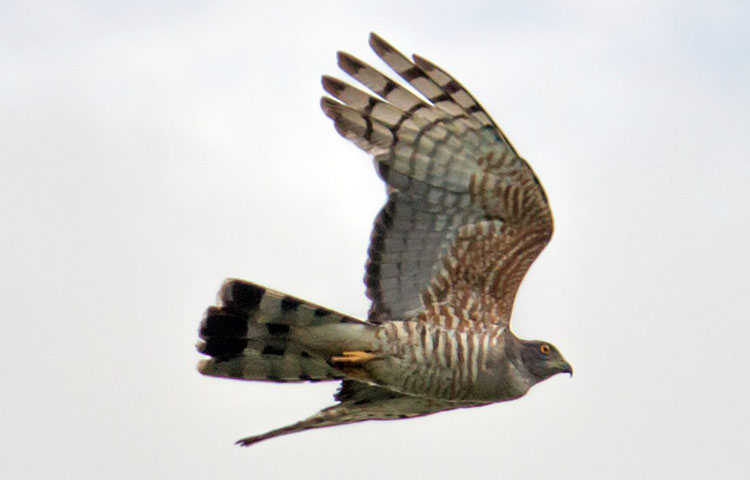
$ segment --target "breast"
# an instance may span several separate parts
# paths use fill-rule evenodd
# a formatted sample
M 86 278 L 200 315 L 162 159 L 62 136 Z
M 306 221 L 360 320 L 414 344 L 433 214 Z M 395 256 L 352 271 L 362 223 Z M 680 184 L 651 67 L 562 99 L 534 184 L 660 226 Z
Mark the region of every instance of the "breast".
M 499 364 L 482 372 L 474 383 L 473 388 L 469 395 L 472 399 L 477 400 L 493 402 L 498 402 L 516 399 L 526 394 L 531 385 L 525 378 L 526 378 L 508 358 L 501 360 Z
M 416 321 L 392 322 L 381 326 L 377 336 L 380 340 L 381 359 L 369 363 L 367 369 L 377 382 L 404 393 L 456 401 L 497 401 L 516 397 L 521 386 L 502 381 L 511 366 L 505 357 L 505 328 L 493 326 L 478 328 L 454 328 L 434 322 Z

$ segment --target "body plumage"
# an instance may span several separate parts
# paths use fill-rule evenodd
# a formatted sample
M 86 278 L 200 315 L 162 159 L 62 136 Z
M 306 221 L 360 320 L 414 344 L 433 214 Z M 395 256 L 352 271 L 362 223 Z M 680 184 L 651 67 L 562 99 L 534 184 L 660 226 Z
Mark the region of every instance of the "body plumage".
M 198 351 L 211 357 L 200 362 L 199 371 L 206 375 L 240 379 L 286 382 L 343 380 L 336 398 L 338 403 L 301 422 L 237 442 L 243 446 L 288 433 L 367 420 L 406 418 L 520 398 L 535 384 L 555 374 L 573 371 L 555 347 L 546 342 L 520 340 L 509 330 L 513 299 L 525 273 L 552 236 L 552 218 L 545 193 L 534 173 L 478 103 L 455 79 L 419 55 L 408 59 L 375 34 L 371 34 L 370 45 L 385 62 L 425 97 L 426 101 L 355 57 L 339 52 L 339 66 L 378 96 L 373 96 L 332 77 L 323 77 L 323 88 L 334 98 L 324 97 L 320 105 L 342 136 L 374 155 L 377 171 L 388 187 L 388 200 L 376 219 L 368 254 L 365 281 L 372 305 L 366 322 L 243 280 L 226 280 L 219 293 L 217 305 L 208 309 L 200 326 Z

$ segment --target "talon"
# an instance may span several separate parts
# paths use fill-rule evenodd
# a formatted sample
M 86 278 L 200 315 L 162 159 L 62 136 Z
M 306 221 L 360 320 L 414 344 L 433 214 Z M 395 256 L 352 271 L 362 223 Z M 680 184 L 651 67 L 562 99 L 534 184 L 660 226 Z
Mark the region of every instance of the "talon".
M 378 358 L 378 355 L 371 353 L 363 351 L 344 351 L 341 356 L 335 356 L 331 357 L 331 361 L 335 363 L 346 363 L 353 364 L 362 363 Z

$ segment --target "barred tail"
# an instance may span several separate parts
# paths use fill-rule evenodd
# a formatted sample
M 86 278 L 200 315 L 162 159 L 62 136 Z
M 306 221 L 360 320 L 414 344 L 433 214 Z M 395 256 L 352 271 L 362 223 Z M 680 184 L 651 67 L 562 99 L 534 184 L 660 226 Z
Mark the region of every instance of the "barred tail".
M 222 286 L 218 295 L 218 306 L 208 308 L 200 325 L 199 335 L 202 340 L 197 346 L 198 351 L 212 358 L 199 361 L 198 370 L 205 375 L 242 379 L 287 382 L 331 380 L 344 378 L 345 374 L 330 365 L 330 357 L 348 350 L 368 350 L 372 348 L 374 326 L 356 319 L 261 286 L 240 280 L 228 279 Z

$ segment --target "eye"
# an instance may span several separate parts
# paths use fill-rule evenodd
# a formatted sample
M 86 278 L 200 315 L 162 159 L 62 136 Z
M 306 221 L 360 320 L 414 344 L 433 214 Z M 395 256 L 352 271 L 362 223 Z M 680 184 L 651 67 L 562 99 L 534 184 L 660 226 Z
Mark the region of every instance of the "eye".
M 550 346 L 546 344 L 542 344 L 540 347 L 540 350 L 542 354 L 548 355 L 550 352 Z

